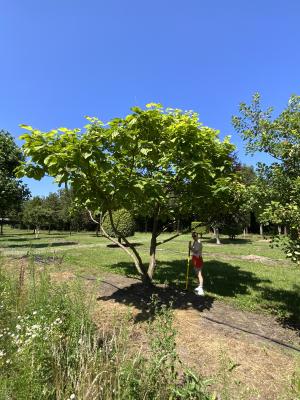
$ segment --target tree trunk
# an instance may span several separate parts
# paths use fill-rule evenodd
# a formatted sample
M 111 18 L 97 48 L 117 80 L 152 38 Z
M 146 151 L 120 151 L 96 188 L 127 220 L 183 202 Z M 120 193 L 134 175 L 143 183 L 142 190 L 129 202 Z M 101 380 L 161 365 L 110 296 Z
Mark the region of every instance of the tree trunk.
M 278 227 L 278 234 L 281 235 L 282 229 L 281 230 L 281 225 L 278 225 L 277 229 Z
M 219 228 L 213 228 L 215 237 L 216 239 L 216 244 L 221 245 L 221 243 L 219 233 Z
M 263 226 L 264 225 L 260 224 L 260 235 L 263 236 Z
M 0 235 L 3 235 L 3 221 L 1 217 L 0 226 Z
M 143 283 L 149 285 L 153 285 L 145 267 L 139 254 L 133 245 L 129 242 L 127 238 L 121 235 L 116 228 L 113 219 L 111 210 L 109 210 L 108 213 L 110 220 L 111 225 L 115 234 L 123 239 L 128 248 L 127 248 L 121 243 L 116 240 L 107 234 L 107 233 L 103 227 L 102 219 L 100 215 L 100 220 L 99 224 L 103 235 L 108 239 L 123 249 L 133 260 L 136 268 L 142 279 Z M 95 223 L 95 221 L 92 217 L 91 212 L 89 212 L 92 219 Z
M 35 231 L 35 237 L 36 239 L 39 238 L 39 226 L 36 226 Z
M 153 279 L 154 272 L 156 265 L 156 255 L 157 239 L 158 219 L 158 214 L 154 217 L 153 224 L 152 235 L 151 239 L 150 248 L 150 259 L 148 269 L 148 275 L 151 280 Z
M 243 235 L 245 239 L 246 233 L 246 228 L 243 229 Z
M 287 226 L 284 226 L 284 235 L 287 236 L 288 235 L 288 231 Z

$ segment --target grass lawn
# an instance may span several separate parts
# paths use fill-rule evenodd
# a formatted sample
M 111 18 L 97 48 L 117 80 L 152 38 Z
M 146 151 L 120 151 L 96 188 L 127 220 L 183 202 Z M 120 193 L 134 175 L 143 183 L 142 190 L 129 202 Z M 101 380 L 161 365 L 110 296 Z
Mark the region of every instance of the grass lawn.
M 282 251 L 278 248 L 272 249 L 267 241 L 258 236 L 250 235 L 245 238 L 240 237 L 233 241 L 223 238 L 223 244 L 219 246 L 215 245 L 211 237 L 207 236 L 203 240 L 203 246 L 205 266 L 204 270 L 205 288 L 207 295 L 225 301 L 242 309 L 256 311 L 272 313 L 287 323 L 300 324 L 300 268 L 288 261 Z M 29 252 L 34 253 L 39 261 L 57 260 L 56 265 L 48 268 L 72 271 L 74 274 L 100 277 L 107 271 L 125 275 L 135 276 L 135 271 L 131 261 L 121 249 L 112 247 L 106 239 L 98 237 L 92 233 L 77 233 L 70 236 L 68 233 L 54 232 L 49 236 L 45 231 L 36 240 L 32 233 L 5 228 L 4 236 L 0 238 L 0 251 L 9 257 L 13 256 L 17 258 L 25 255 Z M 162 283 L 166 282 L 184 287 L 187 262 L 187 244 L 190 239 L 190 235 L 183 235 L 157 249 L 157 268 L 154 281 Z M 148 260 L 150 234 L 137 233 L 132 239 L 146 264 Z M 255 255 L 274 260 L 247 260 L 242 257 Z M 193 278 L 190 270 L 191 282 Z

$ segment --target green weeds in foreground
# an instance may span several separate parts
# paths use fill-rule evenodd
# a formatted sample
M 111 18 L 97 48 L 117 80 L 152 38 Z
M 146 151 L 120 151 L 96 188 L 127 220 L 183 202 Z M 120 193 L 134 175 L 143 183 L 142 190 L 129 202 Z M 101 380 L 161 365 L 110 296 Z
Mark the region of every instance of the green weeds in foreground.
M 175 332 L 172 322 L 172 313 L 167 307 L 159 308 L 154 300 L 155 313 L 153 321 L 149 322 L 147 335 L 149 345 L 146 350 L 141 347 L 133 350 L 130 335 L 132 325 L 129 320 L 125 319 L 115 325 L 111 331 L 98 332 L 89 315 L 89 303 L 83 295 L 81 287 L 77 285 L 72 286 L 53 284 L 46 272 L 37 271 L 33 262 L 30 261 L 30 281 L 15 280 L 0 270 L 0 398 L 24 400 L 53 399 L 105 399 L 192 399 L 207 400 L 215 398 L 207 395 L 207 384 L 191 372 L 185 371 L 178 358 L 175 346 Z

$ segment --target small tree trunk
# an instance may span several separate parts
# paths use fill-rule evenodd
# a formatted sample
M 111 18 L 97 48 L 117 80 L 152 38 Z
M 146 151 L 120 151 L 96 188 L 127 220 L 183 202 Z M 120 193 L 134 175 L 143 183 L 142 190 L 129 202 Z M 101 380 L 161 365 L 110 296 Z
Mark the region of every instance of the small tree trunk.
M 246 225 L 245 230 L 246 235 L 248 235 L 249 231 L 248 230 L 248 225 L 247 227 Z
M 214 229 L 214 233 L 216 240 L 216 244 L 221 245 L 221 243 L 219 233 L 219 228 L 215 228 L 214 226 L 213 231 Z
M 151 280 L 153 279 L 153 277 L 156 265 L 156 255 L 157 239 L 158 219 L 158 213 L 154 218 L 153 225 L 151 241 L 150 248 L 150 259 L 148 269 L 148 275 Z
M 181 232 L 180 231 L 180 219 L 178 219 L 177 224 L 177 233 Z M 201 236 L 202 238 L 202 235 Z
M 287 226 L 284 226 L 284 235 L 287 236 L 288 235 L 288 231 Z
M 260 235 L 263 236 L 263 226 L 264 225 L 260 224 Z
M 128 246 L 126 247 L 110 236 L 107 233 L 103 227 L 102 218 L 100 215 L 100 221 L 99 223 L 102 234 L 108 239 L 123 249 L 133 260 L 136 268 L 142 279 L 143 283 L 149 286 L 152 285 L 151 279 L 150 278 L 145 267 L 139 254 L 133 245 L 128 241 L 126 237 L 122 236 L 117 230 L 114 223 L 111 210 L 109 210 L 108 213 L 111 225 L 115 234 L 118 236 L 122 237 L 123 241 Z M 91 212 L 89 212 L 91 219 L 92 217 Z M 92 219 L 94 222 L 96 220 Z
M 3 235 L 3 221 L 1 218 L 0 227 L 0 235 Z
M 278 233 L 280 236 L 282 232 L 281 225 L 278 225 L 277 229 L 278 227 Z
M 35 231 L 35 238 L 37 239 L 39 236 L 39 226 L 36 226 Z
M 246 233 L 246 228 L 243 229 L 243 235 L 245 239 Z

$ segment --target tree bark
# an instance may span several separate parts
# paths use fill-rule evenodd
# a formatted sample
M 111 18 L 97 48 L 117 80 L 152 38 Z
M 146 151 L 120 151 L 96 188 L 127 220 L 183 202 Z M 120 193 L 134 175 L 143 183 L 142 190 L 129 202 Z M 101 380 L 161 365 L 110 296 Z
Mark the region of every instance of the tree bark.
M 141 258 L 139 254 L 135 248 L 127 239 L 127 238 L 120 234 L 116 228 L 113 219 L 111 210 L 109 210 L 108 213 L 110 220 L 111 225 L 116 235 L 120 237 L 130 249 L 133 252 L 131 252 L 120 242 L 111 238 L 104 230 L 102 224 L 102 220 L 100 226 L 102 232 L 106 234 L 104 235 L 124 250 L 133 260 L 135 264 L 136 268 L 142 279 L 142 280 L 145 284 L 152 285 L 151 280 L 146 270 Z
M 177 224 L 177 233 L 181 232 L 180 231 L 180 219 L 178 219 Z
M 278 228 L 278 233 L 280 236 L 282 232 L 281 225 L 278 225 L 277 230 Z
M 263 226 L 264 225 L 260 224 L 260 235 L 263 236 Z
M 139 254 L 133 245 L 124 237 L 118 232 L 113 221 L 112 213 L 110 210 L 108 213 L 110 219 L 111 225 L 115 233 L 120 236 L 130 249 L 130 250 L 113 238 L 109 236 L 103 227 L 103 220 L 101 214 L 98 222 L 93 217 L 91 211 L 87 209 L 87 210 L 92 221 L 99 225 L 102 234 L 109 240 L 120 247 L 125 252 L 131 257 L 134 262 L 136 268 L 144 284 L 152 286 L 152 282 L 148 275 L 145 267 Z
M 214 229 L 214 234 L 216 239 L 216 243 L 217 245 L 221 245 L 221 243 L 219 233 L 219 228 L 215 228 L 214 226 L 213 231 Z
M 39 238 L 39 226 L 36 226 L 35 231 L 35 237 L 36 239 Z
M 288 235 L 288 231 L 287 226 L 284 226 L 284 235 L 287 236 Z
M 0 235 L 3 235 L 3 221 L 1 217 L 0 226 Z
M 154 273 L 154 272 L 156 265 L 156 254 L 157 240 L 158 220 L 158 212 L 154 218 L 150 247 L 150 259 L 148 269 L 148 275 L 151 280 L 152 280 Z

